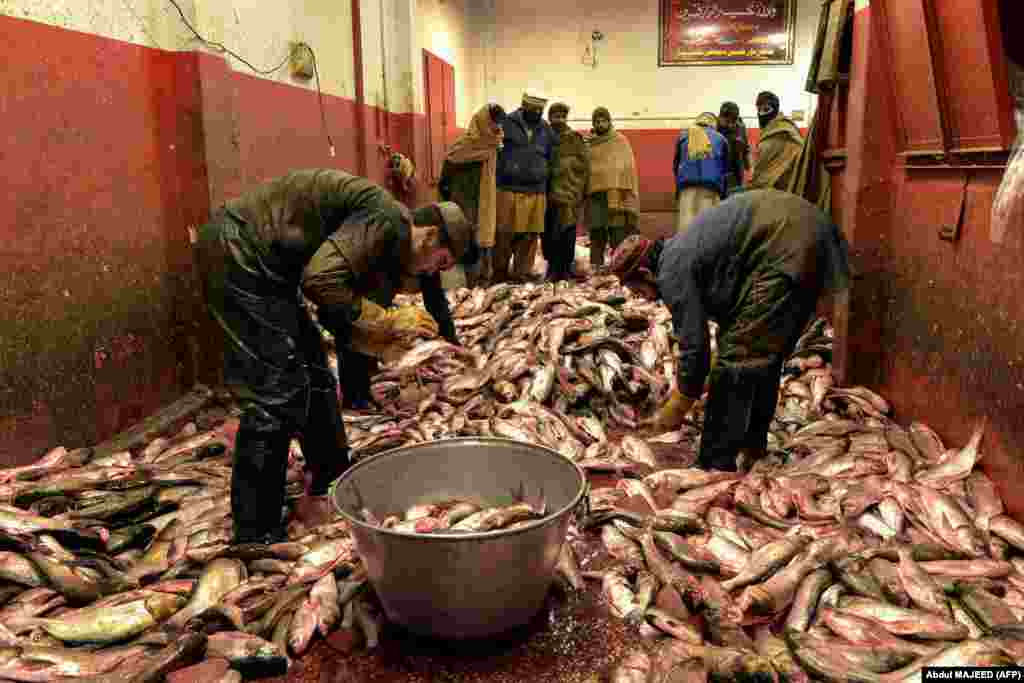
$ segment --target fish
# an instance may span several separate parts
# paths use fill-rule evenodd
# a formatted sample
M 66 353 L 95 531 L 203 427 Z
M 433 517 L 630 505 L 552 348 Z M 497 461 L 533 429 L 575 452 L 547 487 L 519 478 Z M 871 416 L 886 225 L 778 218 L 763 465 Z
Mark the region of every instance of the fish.
M 722 587 L 727 591 L 732 591 L 757 582 L 769 574 L 784 566 L 806 547 L 810 539 L 801 536 L 783 538 L 768 544 L 751 553 L 747 562 L 737 576 L 722 582 Z
M 909 635 L 928 640 L 960 640 L 967 637 L 967 630 L 952 619 L 919 610 L 903 608 L 879 601 L 861 597 L 842 597 L 840 601 L 840 611 L 876 621 L 894 635 Z
M 905 590 L 914 605 L 919 608 L 947 618 L 952 618 L 952 612 L 943 590 L 938 581 L 913 559 L 912 553 L 907 548 L 900 548 L 899 553 L 900 560 L 897 566 L 897 570 Z
M 825 569 L 818 569 L 808 574 L 801 583 L 795 595 L 784 625 L 785 630 L 807 631 L 816 617 L 822 595 L 833 583 L 833 578 L 831 572 Z
M 217 657 L 227 660 L 238 673 L 246 678 L 262 678 L 283 675 L 287 670 L 287 659 L 276 644 L 254 635 L 235 631 L 213 633 L 208 637 L 206 649 L 207 657 Z
M 204 569 L 194 590 L 187 603 L 169 621 L 170 626 L 179 628 L 184 626 L 188 620 L 216 604 L 227 594 L 248 579 L 247 567 L 240 561 L 226 558 L 212 560 Z
M 582 591 L 585 587 L 584 580 L 581 574 L 575 552 L 570 542 L 566 541 L 562 546 L 556 568 L 560 576 L 562 576 L 575 591 Z
M 953 456 L 917 475 L 917 481 L 927 486 L 940 489 L 968 477 L 980 459 L 979 447 L 987 421 L 987 419 L 983 419 L 980 424 L 976 426 L 967 444 Z
M 104 644 L 122 641 L 139 634 L 157 624 L 163 622 L 182 608 L 186 601 L 180 596 L 159 593 L 146 598 L 142 598 L 114 606 L 105 606 L 97 609 L 88 607 L 62 615 L 59 619 L 41 618 L 34 622 L 55 638 L 68 643 L 97 643 Z

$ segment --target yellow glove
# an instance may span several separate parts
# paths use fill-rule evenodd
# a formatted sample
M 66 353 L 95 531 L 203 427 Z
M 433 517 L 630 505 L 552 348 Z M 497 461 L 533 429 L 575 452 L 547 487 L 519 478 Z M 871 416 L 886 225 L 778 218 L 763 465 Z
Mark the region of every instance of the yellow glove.
M 388 311 L 375 303 L 367 299 L 361 299 L 361 315 L 354 323 L 352 339 L 352 346 L 354 350 L 369 355 L 378 356 L 382 349 L 399 341 L 406 335 L 393 325 Z
M 359 323 L 376 322 L 382 321 L 386 317 L 387 313 L 384 308 L 365 298 L 361 300 L 361 315 L 355 322 Z
M 439 329 L 438 324 L 428 313 L 417 307 L 410 305 L 401 307 L 387 313 L 388 321 L 393 328 L 404 333 L 421 334 L 428 336 L 437 336 Z
M 659 411 L 651 418 L 645 422 L 645 426 L 654 427 L 667 430 L 676 429 L 682 424 L 685 416 L 696 401 L 687 397 L 677 390 L 673 390 L 669 398 Z

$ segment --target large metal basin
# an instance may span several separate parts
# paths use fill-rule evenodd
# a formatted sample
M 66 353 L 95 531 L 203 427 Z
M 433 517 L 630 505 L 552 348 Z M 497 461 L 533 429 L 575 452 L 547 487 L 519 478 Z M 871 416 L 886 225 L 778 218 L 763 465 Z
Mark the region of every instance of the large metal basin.
M 553 579 L 556 565 L 572 514 L 584 497 L 586 481 L 583 471 L 553 450 L 511 440 L 494 438 L 456 438 L 405 447 L 381 453 L 353 466 L 335 484 L 332 497 L 340 514 L 351 523 L 353 535 L 372 584 L 390 620 L 418 634 L 449 639 L 488 637 L 526 623 L 539 611 Z M 365 524 L 357 514 L 361 504 L 381 519 L 416 504 L 436 502 L 449 498 L 463 498 L 489 505 L 512 504 L 512 490 L 522 485 L 529 501 L 543 492 L 549 515 L 520 529 L 455 535 L 405 534 Z

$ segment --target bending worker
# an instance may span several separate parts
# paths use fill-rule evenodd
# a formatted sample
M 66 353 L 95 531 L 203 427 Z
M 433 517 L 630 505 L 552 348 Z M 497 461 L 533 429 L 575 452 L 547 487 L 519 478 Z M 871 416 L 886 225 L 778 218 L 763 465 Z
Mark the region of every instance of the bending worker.
M 416 285 L 416 277 L 433 275 L 452 266 L 471 246 L 472 228 L 454 204 L 429 205 L 412 214 L 385 190 L 367 180 L 331 169 L 299 170 L 262 185 L 218 210 L 200 231 L 197 248 L 209 310 L 226 334 L 225 379 L 243 405 L 232 471 L 231 502 L 235 543 L 271 543 L 285 537 L 282 513 L 290 439 L 298 436 L 310 481 L 307 497 L 299 501 L 299 515 L 308 527 L 330 520 L 326 495 L 329 485 L 349 466 L 349 448 L 338 405 L 336 384 L 327 366 L 319 334 L 302 307 L 302 294 L 318 306 L 318 321 L 335 336 L 339 350 L 356 341 L 366 347 L 383 348 L 409 342 L 420 331 L 434 326 L 427 315 L 412 307 L 387 311 L 362 297 L 385 288 L 407 289 Z
M 610 268 L 628 287 L 648 298 L 660 297 L 670 309 L 681 349 L 677 388 L 648 424 L 665 429 L 677 428 L 700 395 L 710 372 L 710 383 L 698 463 L 702 468 L 736 472 L 738 455 L 751 462 L 765 454 L 768 429 L 775 412 L 782 366 L 814 314 L 820 294 L 847 288 L 850 275 L 846 240 L 825 214 L 799 196 L 771 189 L 741 193 L 697 215 L 687 231 L 656 243 L 636 236 L 627 239 L 614 254 Z M 708 319 L 719 323 L 717 363 L 711 368 Z

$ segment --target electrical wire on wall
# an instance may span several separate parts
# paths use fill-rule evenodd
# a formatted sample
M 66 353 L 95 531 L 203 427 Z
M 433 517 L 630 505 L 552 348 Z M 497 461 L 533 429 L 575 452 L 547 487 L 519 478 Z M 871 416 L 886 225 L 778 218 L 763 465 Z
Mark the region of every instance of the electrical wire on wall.
M 312 47 L 303 42 L 296 43 L 289 49 L 288 53 L 280 63 L 271 69 L 260 69 L 220 42 L 209 40 L 199 34 L 189 21 L 181 7 L 176 0 L 167 0 L 174 6 L 184 24 L 199 42 L 222 53 L 230 55 L 256 73 L 262 75 L 271 75 L 281 70 L 299 49 L 307 49 L 311 58 L 317 91 L 323 130 L 329 146 L 330 157 L 335 157 L 335 147 L 328 127 L 316 56 Z

